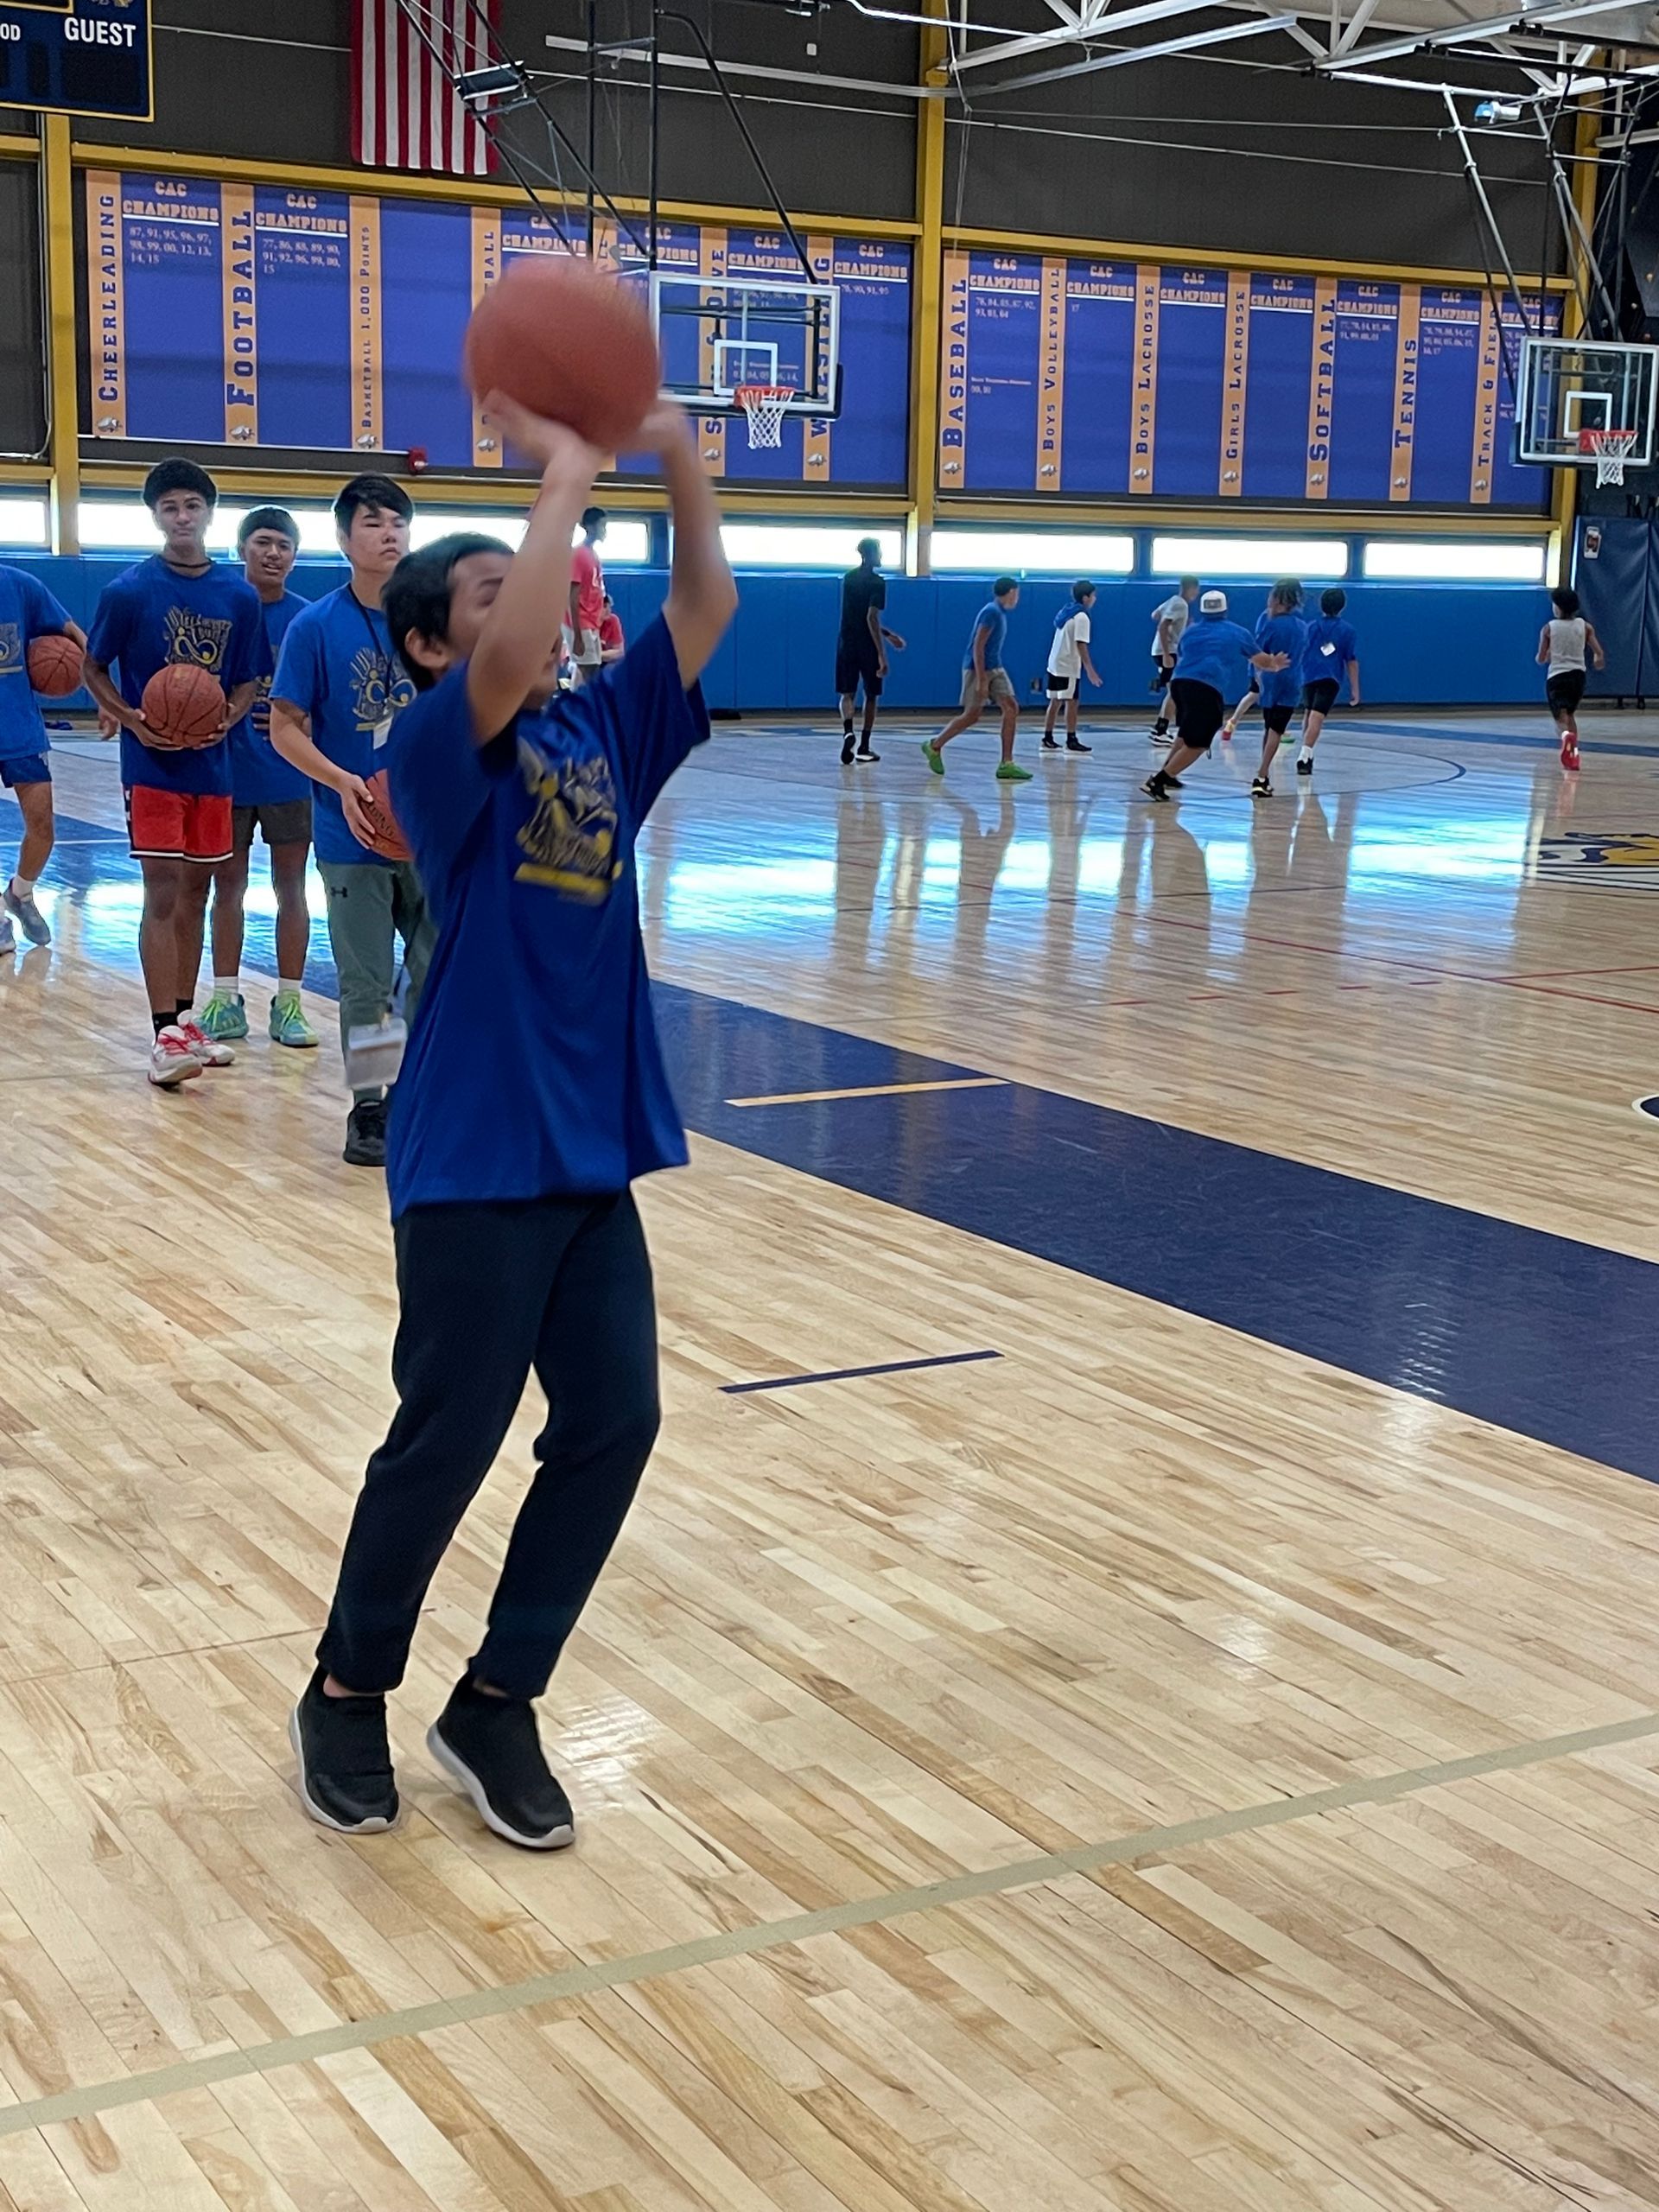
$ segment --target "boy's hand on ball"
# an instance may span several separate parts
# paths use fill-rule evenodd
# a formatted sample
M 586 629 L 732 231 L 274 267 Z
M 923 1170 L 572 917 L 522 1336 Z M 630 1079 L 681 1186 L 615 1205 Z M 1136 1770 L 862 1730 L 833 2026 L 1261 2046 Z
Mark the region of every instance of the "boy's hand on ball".
M 365 810 L 365 804 L 370 798 L 366 784 L 361 778 L 350 775 L 340 787 L 341 810 L 348 828 L 359 843 L 372 849 L 375 837 L 374 827 Z
M 605 455 L 568 425 L 537 416 L 499 389 L 489 393 L 486 404 L 486 416 L 511 443 L 538 465 L 545 474 L 549 471 L 590 484 L 603 465 Z

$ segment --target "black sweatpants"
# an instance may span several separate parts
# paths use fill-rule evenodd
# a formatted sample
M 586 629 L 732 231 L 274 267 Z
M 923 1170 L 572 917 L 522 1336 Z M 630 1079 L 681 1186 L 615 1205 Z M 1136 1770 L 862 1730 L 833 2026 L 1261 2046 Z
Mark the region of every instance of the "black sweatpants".
M 400 1404 L 385 1441 L 368 1461 L 318 1659 L 347 1689 L 390 1690 L 401 1681 L 420 1609 L 437 1564 L 495 1459 L 533 1369 L 550 1403 L 549 1419 L 534 1446 L 537 1469 L 516 1521 L 473 1675 L 513 1696 L 539 1695 L 613 1547 L 652 1447 L 659 1421 L 654 1290 L 643 1232 L 631 1194 L 411 1207 L 393 1230 L 401 1308 L 392 1362 Z

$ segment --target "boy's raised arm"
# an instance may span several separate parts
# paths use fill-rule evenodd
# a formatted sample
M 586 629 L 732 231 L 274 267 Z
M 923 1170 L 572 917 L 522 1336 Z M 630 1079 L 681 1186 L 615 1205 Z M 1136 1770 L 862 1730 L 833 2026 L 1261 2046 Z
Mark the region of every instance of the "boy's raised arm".
M 681 680 L 689 688 L 700 677 L 728 626 L 738 603 L 738 594 L 721 537 L 719 509 L 712 486 L 699 461 L 689 419 L 677 403 L 664 402 L 648 416 L 640 434 L 641 443 L 658 455 L 670 500 L 673 529 L 672 566 L 664 616 L 674 643 Z

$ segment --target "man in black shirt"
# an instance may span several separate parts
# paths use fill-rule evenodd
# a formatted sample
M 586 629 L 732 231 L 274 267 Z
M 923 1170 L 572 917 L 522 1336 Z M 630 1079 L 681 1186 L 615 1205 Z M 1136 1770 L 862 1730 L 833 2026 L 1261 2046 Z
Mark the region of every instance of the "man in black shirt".
M 841 765 L 880 760 L 871 748 L 880 693 L 887 671 L 887 646 L 903 651 L 905 639 L 882 625 L 880 617 L 886 606 L 887 585 L 878 566 L 880 552 L 879 540 L 869 537 L 859 542 L 860 566 L 846 574 L 842 583 L 841 623 L 837 645 L 836 679 L 843 731 Z M 854 717 L 857 694 L 861 684 L 865 699 L 861 738 L 855 749 Z

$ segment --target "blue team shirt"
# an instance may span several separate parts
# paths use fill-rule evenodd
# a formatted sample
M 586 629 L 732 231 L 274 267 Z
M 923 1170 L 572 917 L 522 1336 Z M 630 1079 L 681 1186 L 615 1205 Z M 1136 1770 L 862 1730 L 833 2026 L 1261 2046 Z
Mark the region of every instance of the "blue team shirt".
M 1352 626 L 1343 616 L 1320 616 L 1309 624 L 1300 677 L 1306 685 L 1327 681 L 1344 682 L 1349 663 L 1357 660 L 1357 635 Z
M 1309 629 L 1305 620 L 1293 613 L 1275 615 L 1264 612 L 1258 619 L 1255 627 L 1256 649 L 1262 652 L 1288 655 L 1288 664 L 1283 670 L 1257 671 L 1262 703 L 1264 708 L 1294 706 L 1300 702 L 1303 678 L 1302 664 Z
M 10 760 L 44 755 L 50 748 L 38 703 L 29 682 L 25 657 L 34 638 L 65 632 L 70 618 L 49 591 L 29 574 L 8 565 L 0 563 L 0 760 Z
M 439 923 L 436 944 L 392 1102 L 386 1171 L 393 1218 L 412 1205 L 619 1192 L 639 1174 L 686 1162 L 685 1138 L 660 1057 L 639 916 L 633 843 L 665 781 L 710 731 L 700 690 L 683 687 L 668 627 L 659 617 L 620 660 L 541 713 L 525 713 L 488 746 L 476 746 L 462 666 L 400 715 L 390 747 L 392 803 Z
M 974 643 L 979 631 L 983 627 L 989 631 L 984 647 L 982 664 L 987 671 L 1003 667 L 1003 651 L 1007 628 L 1007 612 L 994 599 L 983 606 L 976 617 L 963 660 L 964 672 L 975 667 Z
M 1203 683 L 1223 693 L 1229 691 L 1237 678 L 1239 659 L 1248 660 L 1259 649 L 1249 631 L 1224 615 L 1197 613 L 1192 614 L 1179 640 L 1174 673 L 1176 679 Z
M 393 718 L 415 697 L 414 687 L 392 647 L 384 613 L 365 607 L 347 585 L 302 610 L 286 633 L 270 695 L 308 716 L 313 742 L 335 765 L 365 779 L 387 764 L 386 743 Z M 318 861 L 382 867 L 391 865 L 359 842 L 346 823 L 339 795 L 328 785 L 314 784 L 314 846 Z
M 228 733 L 232 762 L 232 796 L 235 806 L 265 805 L 309 798 L 311 781 L 276 752 L 270 740 L 271 675 L 261 675 L 258 692 L 248 714 Z M 285 593 L 272 603 L 260 600 L 262 620 L 273 669 L 287 632 L 307 603 L 294 594 Z
M 145 685 L 159 669 L 173 662 L 195 665 L 216 676 L 228 695 L 240 684 L 270 673 L 270 661 L 257 594 L 239 573 L 217 563 L 199 576 L 184 575 L 156 555 L 134 565 L 105 587 L 88 638 L 87 657 L 103 667 L 118 669 L 118 689 L 130 708 L 140 709 Z M 145 786 L 189 793 L 230 793 L 232 787 L 231 748 L 225 741 L 198 749 L 157 751 L 124 729 L 121 739 L 121 774 L 124 787 Z

